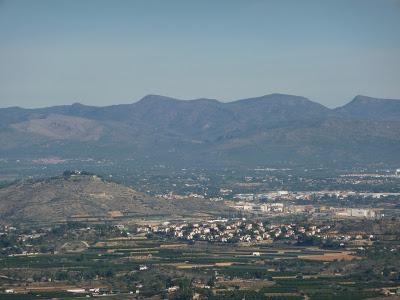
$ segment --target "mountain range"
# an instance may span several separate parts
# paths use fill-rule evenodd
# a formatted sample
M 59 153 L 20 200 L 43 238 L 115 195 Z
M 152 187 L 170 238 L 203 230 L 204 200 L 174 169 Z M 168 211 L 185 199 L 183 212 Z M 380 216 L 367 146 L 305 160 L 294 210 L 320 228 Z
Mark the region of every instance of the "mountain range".
M 381 164 L 385 165 L 400 164 L 400 100 L 380 99 L 363 96 L 357 96 L 349 103 L 341 107 L 331 109 L 303 97 L 281 94 L 271 94 L 263 96 L 224 103 L 214 99 L 181 100 L 157 95 L 149 95 L 134 103 L 102 107 L 88 106 L 77 103 L 70 105 L 33 109 L 14 107 L 0 109 L 0 158 L 19 159 L 23 158 L 34 159 L 50 156 L 65 158 L 111 158 L 123 161 L 129 159 L 145 164 L 162 164 L 182 166 L 257 166 L 266 165 L 361 166 Z

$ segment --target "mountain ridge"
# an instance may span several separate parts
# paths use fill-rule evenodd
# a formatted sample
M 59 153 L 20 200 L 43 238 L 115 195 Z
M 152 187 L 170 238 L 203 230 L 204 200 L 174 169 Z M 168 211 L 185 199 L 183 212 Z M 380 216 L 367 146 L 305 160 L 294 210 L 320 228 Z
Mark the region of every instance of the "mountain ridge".
M 396 99 L 389 99 L 375 98 L 362 95 L 357 95 L 353 100 L 346 104 L 333 110 L 340 114 L 346 116 L 350 116 L 358 118 L 370 119 L 374 120 L 378 119 L 391 120 L 398 120 L 400 113 L 400 101 Z
M 141 161 L 151 160 L 157 163 L 173 163 L 209 165 L 264 164 L 333 164 L 400 163 L 395 153 L 400 147 L 400 101 L 358 96 L 344 106 L 332 109 L 300 96 L 280 94 L 271 94 L 223 103 L 214 99 L 181 100 L 159 95 L 148 95 L 133 103 L 100 107 L 77 104 L 35 109 L 12 108 L 0 109 L 0 157 L 36 157 L 41 154 L 68 157 L 81 157 L 83 153 L 79 148 L 84 147 L 86 156 L 99 158 L 108 157 L 122 160 L 132 156 Z M 386 145 L 390 148 L 379 149 L 379 145 Z
M 33 108 L 29 108 L 18 106 L 12 106 L 0 107 L 0 110 L 7 109 L 37 110 L 40 110 L 48 108 L 73 107 L 103 108 L 107 108 L 115 106 L 122 106 L 132 105 L 137 103 L 143 101 L 153 98 L 186 102 L 195 101 L 200 101 L 202 100 L 207 101 L 218 102 L 224 104 L 232 103 L 236 102 L 270 97 L 274 96 L 291 97 L 295 98 L 304 99 L 321 105 L 329 109 L 328 107 L 323 104 L 316 101 L 311 100 L 306 97 L 297 95 L 281 93 L 271 93 L 265 95 L 249 97 L 250 98 L 232 99 L 227 101 L 223 101 L 213 98 L 202 98 L 184 99 L 168 96 L 157 94 L 148 94 L 144 96 L 136 101 L 129 103 L 114 104 L 101 106 L 91 105 L 84 104 L 79 102 L 75 102 L 70 104 L 64 104 L 52 106 L 48 106 Z M 346 103 L 342 105 L 333 108 L 330 110 L 333 110 L 347 105 L 354 101 L 364 100 L 387 101 L 400 101 L 400 99 L 394 98 L 380 98 L 359 94 L 358 94 Z

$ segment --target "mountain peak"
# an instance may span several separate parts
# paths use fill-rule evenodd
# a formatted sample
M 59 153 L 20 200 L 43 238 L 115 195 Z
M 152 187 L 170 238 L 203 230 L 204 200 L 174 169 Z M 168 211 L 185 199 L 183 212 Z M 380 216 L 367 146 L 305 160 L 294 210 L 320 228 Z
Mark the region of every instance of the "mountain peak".
M 313 102 L 308 99 L 304 97 L 293 95 L 277 93 L 272 93 L 274 94 L 268 94 L 261 96 L 243 99 L 238 100 L 233 102 L 274 102 L 281 103 L 292 102 L 290 103 L 297 102 L 302 102 L 306 101 Z
M 306 99 L 305 97 L 296 95 L 280 93 L 270 93 L 272 94 L 267 94 L 263 96 L 260 97 L 275 97 L 288 98 L 286 97 L 295 98 L 299 98 Z
M 399 101 L 398 99 L 394 99 L 376 98 L 372 97 L 363 95 L 358 95 L 348 104 L 353 103 L 366 103 L 364 104 L 371 103 L 379 103 L 388 102 Z
M 148 94 L 139 100 L 137 103 L 153 103 L 169 101 L 169 102 L 174 101 L 172 102 L 179 101 L 180 100 L 170 97 L 161 95 L 153 94 Z
M 84 107 L 85 105 L 81 103 L 77 102 L 75 102 L 70 106 L 75 107 Z
M 301 96 L 291 95 L 285 94 L 275 93 L 257 97 L 239 100 L 232 102 L 233 105 L 242 105 L 254 107 L 258 110 L 259 109 L 264 108 L 276 110 L 286 110 L 288 109 L 294 112 L 297 110 L 299 114 L 325 113 L 329 111 L 329 109 L 321 104 L 310 100 L 307 98 Z
M 398 120 L 400 113 L 400 100 L 390 99 L 375 98 L 371 97 L 362 95 L 357 95 L 353 100 L 343 106 L 339 107 L 334 110 L 343 116 L 357 118 L 357 119 L 384 120 Z
M 375 98 L 363 95 L 358 95 L 353 98 L 353 100 L 348 104 L 353 103 L 363 104 L 374 102 L 378 102 L 385 99 L 383 99 Z
M 201 103 L 199 102 L 206 103 L 214 103 L 218 102 L 219 104 L 219 101 L 215 99 L 204 98 L 200 98 L 189 100 L 179 99 L 161 95 L 153 94 L 149 94 L 139 100 L 137 103 L 152 103 L 171 102 L 194 102 Z

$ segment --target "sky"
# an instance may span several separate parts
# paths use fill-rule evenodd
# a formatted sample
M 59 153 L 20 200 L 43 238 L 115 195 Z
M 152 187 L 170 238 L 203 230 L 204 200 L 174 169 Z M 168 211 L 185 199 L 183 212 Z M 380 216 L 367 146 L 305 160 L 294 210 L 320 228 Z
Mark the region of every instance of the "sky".
M 375 97 L 400 99 L 400 0 L 354 0 L 316 1 L 206 0 L 157 0 L 130 1 L 74 0 L 0 0 L 0 107 L 17 106 L 29 108 L 76 103 L 101 106 L 134 102 L 148 94 L 159 94 L 183 99 L 210 98 L 227 101 L 275 93 L 285 93 L 303 96 L 330 107 L 343 105 L 359 94 Z

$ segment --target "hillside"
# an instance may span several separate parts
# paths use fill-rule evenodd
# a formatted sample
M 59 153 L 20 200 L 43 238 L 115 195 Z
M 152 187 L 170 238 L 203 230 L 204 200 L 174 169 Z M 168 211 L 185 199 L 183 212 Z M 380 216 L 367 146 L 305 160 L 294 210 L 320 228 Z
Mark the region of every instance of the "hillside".
M 72 175 L 34 181 L 25 181 L 14 184 L 0 190 L 0 223 L 12 222 L 35 223 L 60 222 L 83 216 L 92 217 L 109 218 L 113 216 L 128 216 L 132 217 L 153 215 L 171 217 L 177 217 L 187 214 L 193 216 L 197 214 L 208 214 L 224 212 L 225 206 L 204 200 L 197 200 L 191 199 L 175 201 L 155 198 L 136 191 L 131 188 L 113 182 L 105 181 L 96 176 L 88 175 Z
M 380 99 L 359 95 L 352 100 L 352 101 L 345 105 L 334 110 L 340 115 L 360 119 L 365 119 L 383 121 L 381 120 L 392 121 L 399 121 L 400 117 L 400 101 L 392 99 Z
M 63 158 L 87 158 L 120 160 L 133 159 L 140 164 L 164 164 L 182 166 L 197 166 L 274 165 L 332 165 L 400 164 L 400 101 L 380 99 L 358 96 L 348 104 L 336 109 L 329 109 L 304 97 L 280 94 L 272 94 L 259 97 L 223 103 L 213 99 L 180 100 L 164 96 L 148 95 L 136 103 L 101 107 L 88 106 L 77 104 L 37 109 L 8 108 L 0 110 L 0 158 L 18 159 L 22 158 L 33 159 L 56 155 Z

